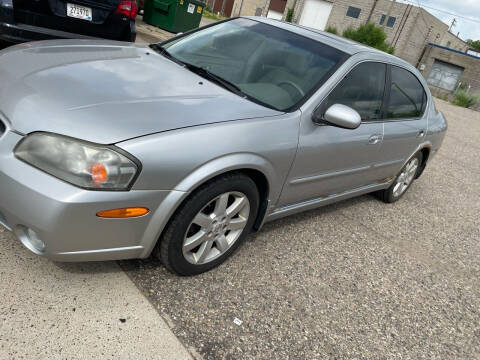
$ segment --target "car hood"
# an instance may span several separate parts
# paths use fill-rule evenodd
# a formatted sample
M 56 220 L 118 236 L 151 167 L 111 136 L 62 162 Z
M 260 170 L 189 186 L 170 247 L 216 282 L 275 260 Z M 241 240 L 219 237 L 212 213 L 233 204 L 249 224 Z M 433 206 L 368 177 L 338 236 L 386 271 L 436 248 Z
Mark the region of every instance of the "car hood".
M 16 131 L 25 134 L 37 131 L 51 132 L 103 144 L 111 144 L 148 134 L 210 123 L 260 117 L 274 116 L 280 113 L 252 102 L 234 94 L 154 52 L 146 46 L 108 41 L 56 40 L 18 45 L 0 52 L 0 110 Z

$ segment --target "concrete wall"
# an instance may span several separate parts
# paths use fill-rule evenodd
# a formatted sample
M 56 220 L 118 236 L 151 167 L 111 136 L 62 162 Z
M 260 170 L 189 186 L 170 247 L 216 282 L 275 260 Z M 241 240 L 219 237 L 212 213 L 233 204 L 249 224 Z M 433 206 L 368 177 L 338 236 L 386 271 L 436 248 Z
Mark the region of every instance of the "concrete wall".
M 421 60 L 421 64 L 425 65 L 425 69 L 422 71 L 422 75 L 427 79 L 435 59 L 448 63 L 462 67 L 464 71 L 459 80 L 463 84 L 467 84 L 471 86 L 470 92 L 480 94 L 480 59 L 433 46 L 432 45 L 428 45 L 424 54 Z M 442 97 L 451 92 L 435 87 L 431 87 L 433 95 Z
M 261 16 L 266 16 L 268 11 L 270 0 L 235 0 L 233 7 L 232 13 L 232 17 L 237 16 L 252 16 L 256 15 L 257 8 L 261 8 L 262 12 Z
M 455 35 L 448 31 L 444 34 L 444 35 L 440 43 L 438 44 L 440 45 L 451 48 L 455 50 L 466 52 L 469 48 L 468 44 L 466 44 L 463 40 L 459 38 Z

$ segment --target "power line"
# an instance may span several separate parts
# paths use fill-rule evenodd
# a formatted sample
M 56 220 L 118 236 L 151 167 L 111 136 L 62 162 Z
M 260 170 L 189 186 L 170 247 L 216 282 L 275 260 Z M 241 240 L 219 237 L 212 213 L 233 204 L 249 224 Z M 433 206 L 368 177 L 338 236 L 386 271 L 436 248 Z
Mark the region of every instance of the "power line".
M 410 0 L 404 0 L 402 1 L 416 5 L 418 4 L 421 7 L 427 8 L 433 10 L 441 12 L 466 20 L 480 24 L 480 19 L 477 19 L 471 18 L 461 15 L 451 12 L 450 12 L 446 10 L 440 9 L 426 5 L 421 5 L 419 1 L 416 3 L 414 1 Z

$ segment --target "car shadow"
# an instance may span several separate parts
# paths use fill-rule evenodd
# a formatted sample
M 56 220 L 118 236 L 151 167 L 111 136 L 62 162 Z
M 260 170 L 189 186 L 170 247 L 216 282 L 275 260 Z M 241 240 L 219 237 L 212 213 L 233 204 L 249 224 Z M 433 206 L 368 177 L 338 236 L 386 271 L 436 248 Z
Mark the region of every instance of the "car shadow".
M 76 274 L 97 274 L 114 273 L 122 271 L 116 261 L 103 261 L 81 262 L 64 262 L 52 261 L 52 263 L 58 268 L 66 272 Z
M 303 222 L 311 221 L 316 218 L 320 219 L 328 214 L 351 208 L 370 201 L 377 201 L 372 193 L 341 201 L 340 202 L 328 205 L 289 216 L 266 223 L 260 231 L 251 233 L 246 241 L 251 242 L 255 242 L 258 237 L 269 233 L 282 227 L 287 228 L 295 224 L 300 227 Z M 121 268 L 126 272 L 139 272 L 164 266 L 155 256 L 151 255 L 150 257 L 143 259 L 135 259 L 118 261 Z M 170 276 L 169 272 L 167 276 Z

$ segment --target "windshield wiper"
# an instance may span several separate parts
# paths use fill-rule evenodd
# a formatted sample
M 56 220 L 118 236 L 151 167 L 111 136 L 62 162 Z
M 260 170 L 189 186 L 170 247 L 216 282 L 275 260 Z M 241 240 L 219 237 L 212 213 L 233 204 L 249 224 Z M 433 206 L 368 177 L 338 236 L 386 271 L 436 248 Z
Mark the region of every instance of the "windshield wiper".
M 182 63 L 190 70 L 201 76 L 213 81 L 230 91 L 234 93 L 243 97 L 248 97 L 238 86 L 231 82 L 209 71 L 208 69 L 198 66 L 184 62 Z
M 152 44 L 148 46 L 158 53 L 162 55 L 172 61 L 180 65 L 185 66 L 185 65 L 183 62 L 172 55 L 163 47 L 157 44 Z
M 249 98 L 238 86 L 223 78 L 209 71 L 208 69 L 188 63 L 182 61 L 171 54 L 163 47 L 157 44 L 152 44 L 148 46 L 153 49 L 153 50 L 174 62 L 185 67 L 191 71 L 199 75 L 215 82 L 230 91 L 236 94 L 245 98 Z

